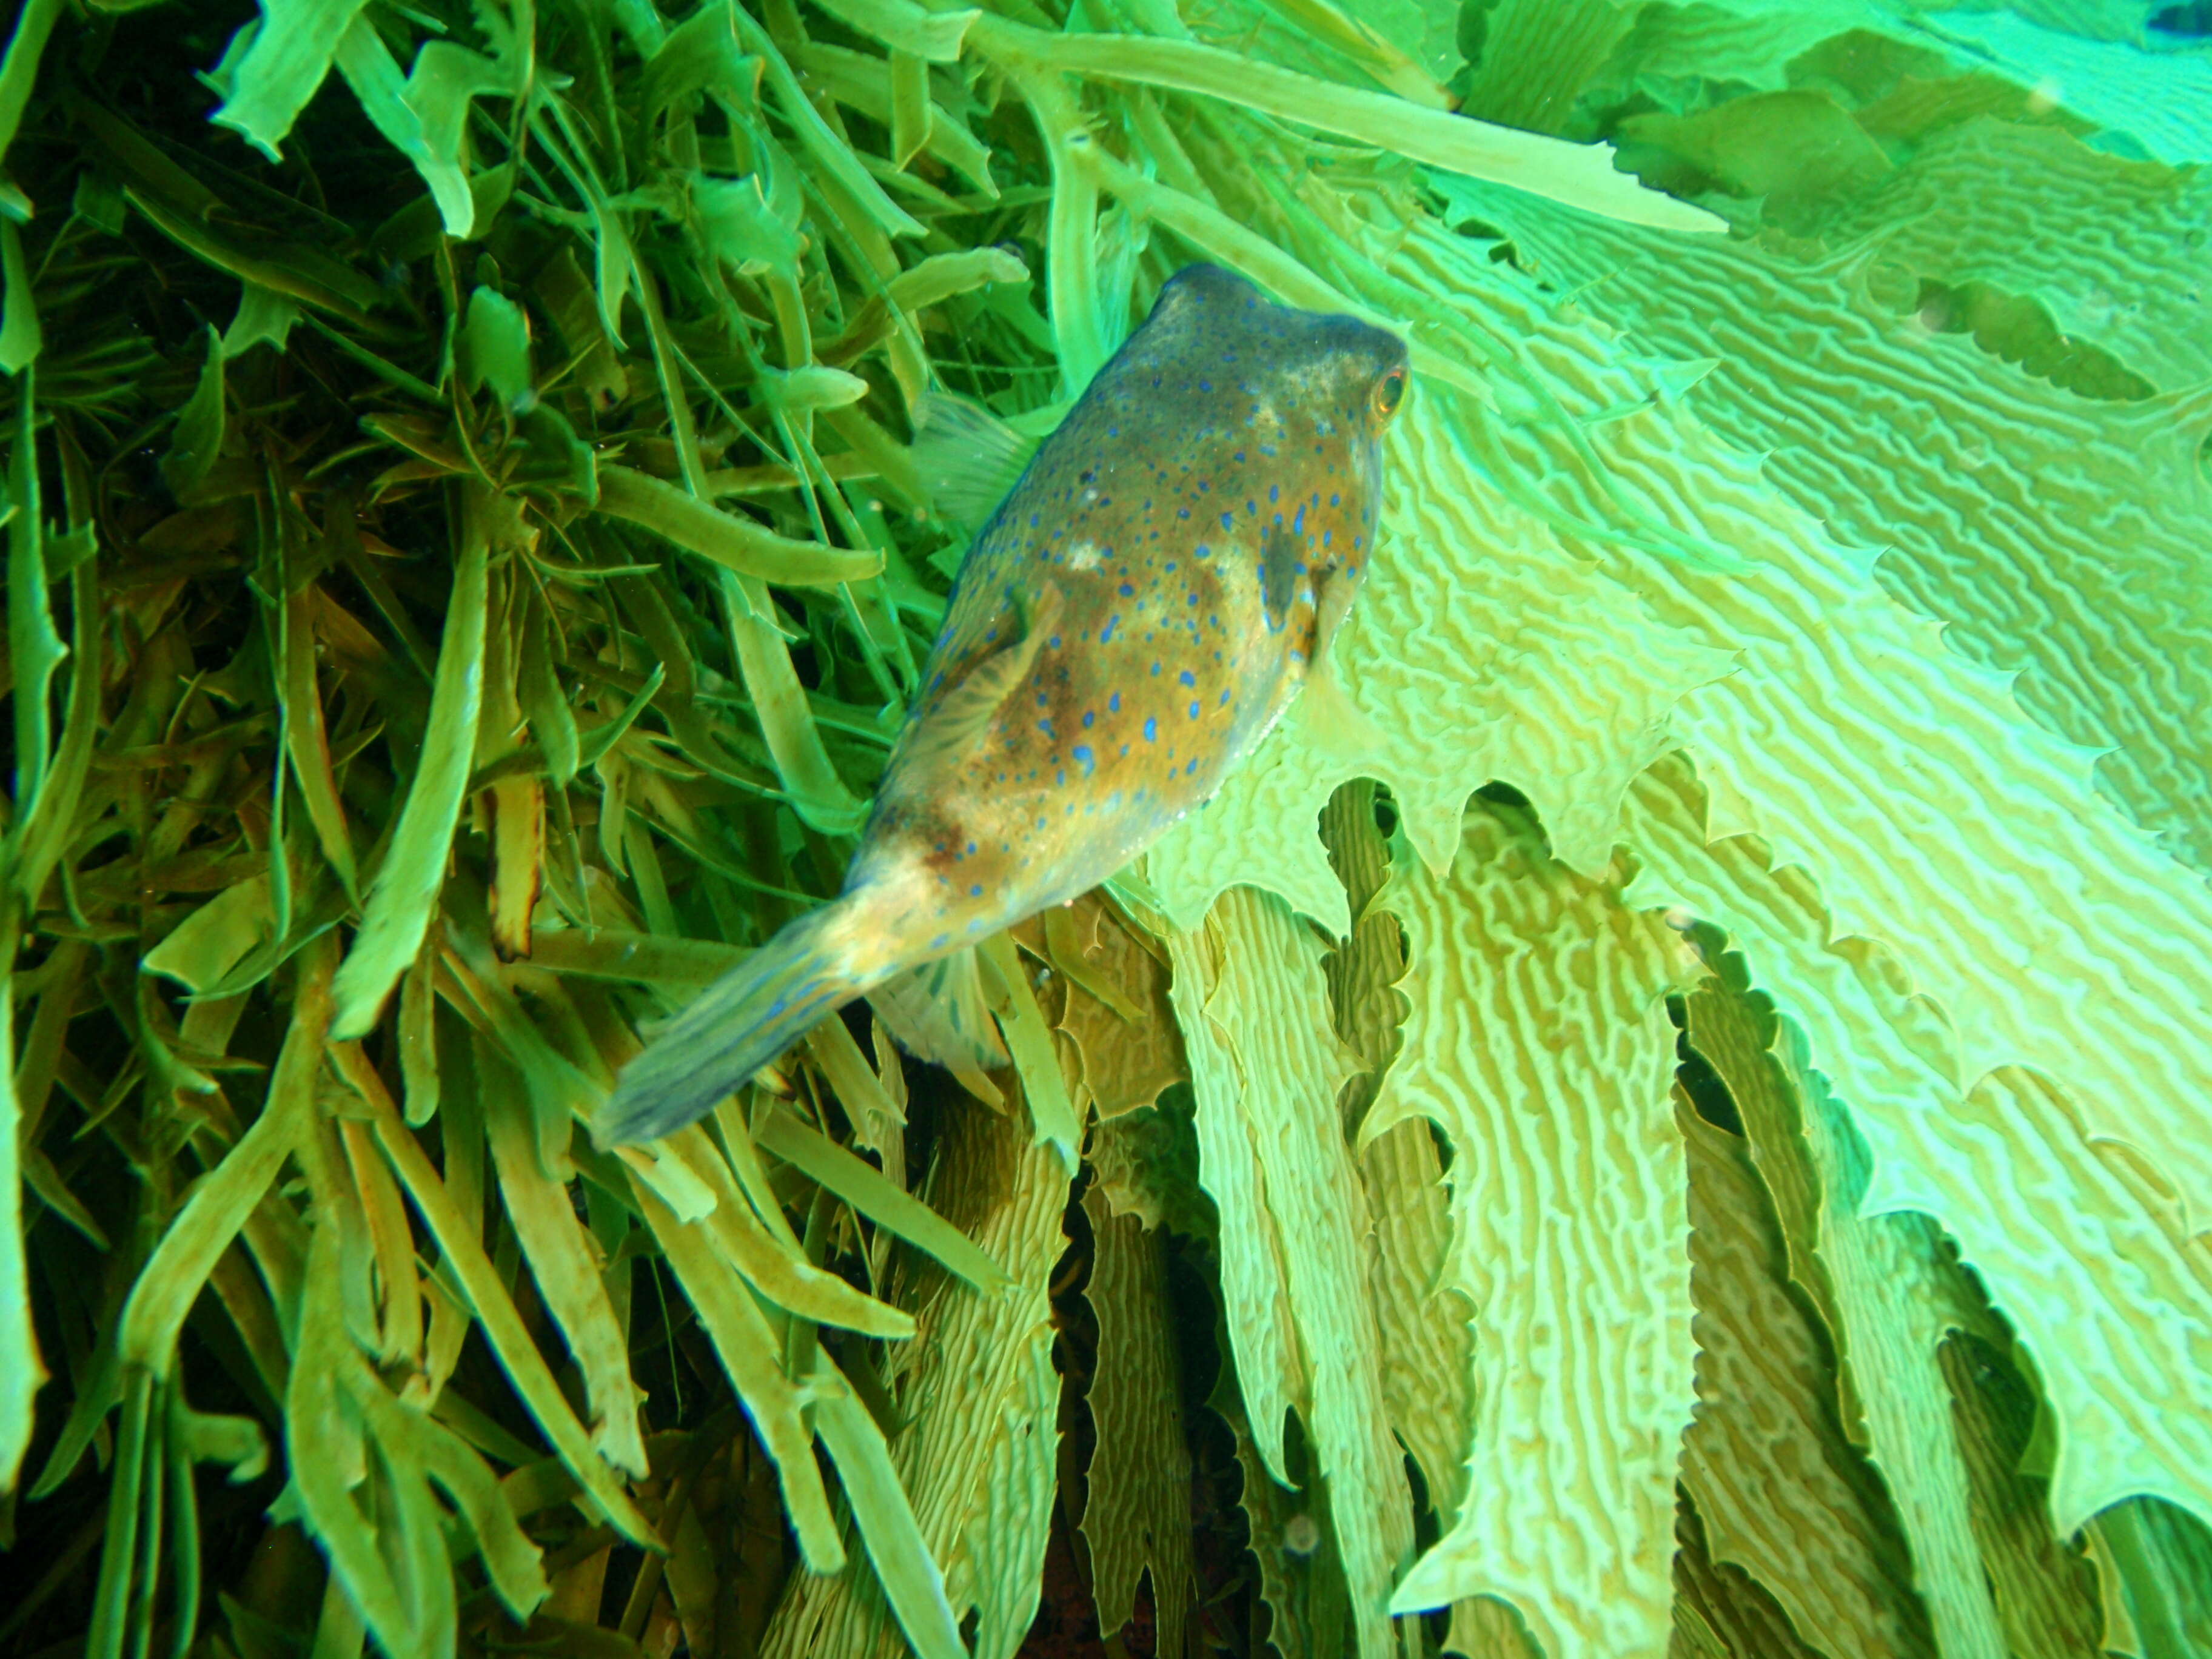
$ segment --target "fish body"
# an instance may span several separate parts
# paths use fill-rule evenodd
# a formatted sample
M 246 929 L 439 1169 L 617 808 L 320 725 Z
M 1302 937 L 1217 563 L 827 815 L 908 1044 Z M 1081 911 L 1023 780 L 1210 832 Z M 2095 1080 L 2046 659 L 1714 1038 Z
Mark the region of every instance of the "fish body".
M 1358 319 L 1280 307 L 1231 273 L 1200 264 L 1172 277 L 1150 313 L 1041 448 L 972 544 L 839 899 L 793 923 L 676 1018 L 623 1073 L 599 1130 L 603 1141 L 651 1139 L 700 1116 L 821 1016 L 1104 881 L 1210 795 L 1273 726 L 1321 662 L 1370 561 L 1380 507 L 1380 440 L 1407 384 L 1405 343 Z M 906 998 L 904 1020 L 878 995 L 888 1021 L 931 1058 L 989 1055 L 997 1041 L 973 1012 L 961 1030 L 915 1029 L 927 996 Z

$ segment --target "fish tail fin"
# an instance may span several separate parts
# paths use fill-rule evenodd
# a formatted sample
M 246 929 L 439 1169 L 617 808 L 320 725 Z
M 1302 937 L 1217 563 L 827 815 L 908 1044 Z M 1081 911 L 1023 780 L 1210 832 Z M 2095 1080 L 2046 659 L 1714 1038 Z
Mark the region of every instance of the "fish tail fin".
M 837 933 L 849 914 L 850 896 L 793 921 L 760 949 L 714 981 L 659 1030 L 622 1071 L 613 1092 L 593 1125 L 594 1141 L 602 1147 L 649 1140 L 673 1133 L 702 1116 L 823 1018 L 861 994 L 867 981 L 848 967 Z

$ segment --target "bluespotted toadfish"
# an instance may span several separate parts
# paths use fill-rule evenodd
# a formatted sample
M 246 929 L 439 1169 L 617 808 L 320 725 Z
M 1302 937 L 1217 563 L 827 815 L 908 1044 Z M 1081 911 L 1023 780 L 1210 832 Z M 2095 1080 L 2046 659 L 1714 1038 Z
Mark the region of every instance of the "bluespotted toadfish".
M 1231 272 L 1198 264 L 1171 278 L 1150 313 L 1043 444 L 978 536 L 960 567 L 944 624 L 838 899 L 793 921 L 673 1018 L 624 1070 L 597 1127 L 603 1144 L 652 1139 L 702 1116 L 825 1015 L 866 994 L 906 1045 L 931 1059 L 988 1064 L 1004 1056 L 982 1004 L 971 948 L 996 932 L 1104 882 L 1213 793 L 1300 693 L 1328 697 L 1328 652 L 1371 558 L 1380 505 L 1380 440 L 1406 392 L 1407 349 L 1398 337 L 1352 318 L 1278 307 Z

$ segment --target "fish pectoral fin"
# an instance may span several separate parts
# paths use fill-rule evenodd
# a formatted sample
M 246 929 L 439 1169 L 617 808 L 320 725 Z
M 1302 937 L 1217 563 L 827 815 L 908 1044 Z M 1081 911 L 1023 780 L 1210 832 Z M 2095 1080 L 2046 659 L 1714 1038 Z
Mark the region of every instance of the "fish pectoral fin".
M 909 765 L 926 769 L 935 762 L 960 755 L 990 723 L 1015 688 L 1026 678 L 1042 644 L 1058 627 L 1063 603 L 1059 589 L 1048 586 L 1030 605 L 1015 602 L 1018 621 L 1007 639 L 967 672 L 923 717 L 913 734 Z
M 1358 590 L 1358 580 L 1339 568 L 1324 577 L 1316 600 L 1315 630 L 1300 702 L 1306 729 L 1317 747 L 1341 760 L 1360 760 L 1374 757 L 1383 745 L 1385 737 L 1380 727 L 1352 702 L 1334 670 L 1333 648 Z
M 902 1048 L 927 1062 L 959 1069 L 997 1070 L 1011 1063 L 983 993 L 975 953 L 971 947 L 896 976 L 868 994 L 870 1003 Z
M 938 513 L 972 532 L 980 530 L 1018 481 L 1042 441 L 1023 435 L 982 406 L 945 392 L 929 391 L 919 400 L 912 452 L 922 477 L 932 479 L 932 505 Z
M 1321 577 L 1316 595 L 1312 663 L 1316 668 L 1324 668 L 1329 660 L 1337 635 L 1348 617 L 1360 586 L 1359 580 L 1339 565 L 1328 568 Z
M 1361 762 L 1375 757 L 1384 745 L 1384 735 L 1381 728 L 1352 702 L 1340 682 L 1323 667 L 1310 672 L 1300 699 L 1302 715 L 1308 733 L 1316 747 L 1340 761 Z

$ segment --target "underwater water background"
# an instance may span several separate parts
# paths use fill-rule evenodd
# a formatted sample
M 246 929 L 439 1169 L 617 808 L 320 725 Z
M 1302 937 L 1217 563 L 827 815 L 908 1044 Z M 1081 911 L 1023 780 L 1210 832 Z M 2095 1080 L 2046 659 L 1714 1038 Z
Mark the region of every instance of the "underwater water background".
M 8 375 L 0 1091 L 0 1651 L 58 1659 L 426 1659 L 519 1650 L 598 1659 L 1184 1655 L 2150 1659 L 2212 1655 L 2212 13 L 2198 0 L 2063 0 L 1983 9 L 1751 0 L 22 0 L 0 67 L 0 368 Z M 1371 574 L 1333 653 L 1356 740 L 1294 717 L 1136 868 L 982 947 L 1004 1070 L 922 1066 L 859 1003 L 681 1133 L 610 1152 L 588 1127 L 655 1022 L 837 888 L 975 526 L 1178 269 L 1200 261 L 1411 342 Z

